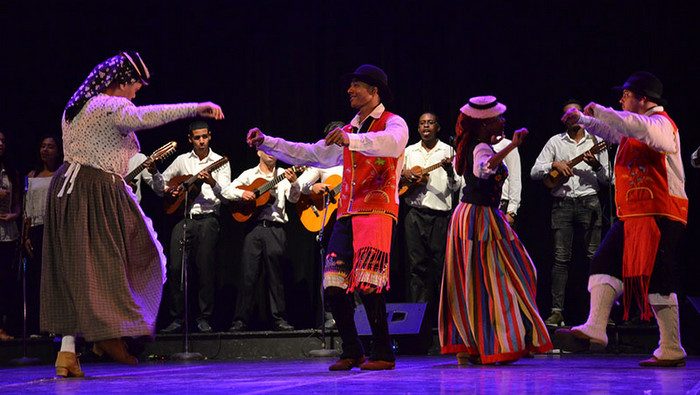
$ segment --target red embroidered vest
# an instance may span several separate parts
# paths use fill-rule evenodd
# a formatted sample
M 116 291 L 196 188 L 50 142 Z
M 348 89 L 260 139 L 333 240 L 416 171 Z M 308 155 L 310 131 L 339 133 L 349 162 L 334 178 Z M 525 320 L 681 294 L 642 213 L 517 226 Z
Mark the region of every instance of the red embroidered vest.
M 397 173 L 398 158 L 388 157 L 372 157 L 364 155 L 356 151 L 351 151 L 345 146 L 343 154 L 343 174 L 341 192 L 338 207 L 338 218 L 359 214 L 387 214 L 397 221 L 398 217 L 397 188 L 398 184 Z M 369 119 L 364 122 L 371 122 L 366 132 L 370 133 L 385 130 L 388 118 L 394 114 L 385 110 L 378 119 Z M 345 131 L 352 134 L 351 127 L 347 124 Z
M 668 175 L 665 154 L 654 150 L 647 145 L 633 138 L 626 137 L 621 140 L 615 164 L 616 188 L 615 196 L 618 216 L 621 219 L 632 217 L 655 215 L 665 216 L 683 223 L 687 223 L 688 211 L 688 201 L 685 197 L 674 196 L 669 193 Z M 665 117 L 673 124 L 674 134 L 679 132 L 673 120 L 664 112 L 656 113 Z

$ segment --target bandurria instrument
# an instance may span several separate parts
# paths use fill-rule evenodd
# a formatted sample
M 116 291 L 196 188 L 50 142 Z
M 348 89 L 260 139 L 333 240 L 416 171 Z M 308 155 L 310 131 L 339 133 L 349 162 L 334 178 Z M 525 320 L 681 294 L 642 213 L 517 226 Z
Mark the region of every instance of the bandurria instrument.
M 419 166 L 415 166 L 410 169 L 410 172 L 417 178 L 413 180 L 401 177 L 399 184 L 399 189 L 398 193 L 400 197 L 401 196 L 410 191 L 419 185 L 425 185 L 427 182 L 428 173 L 429 173 L 443 166 L 443 161 L 438 162 L 425 168 Z M 450 157 L 450 162 L 452 159 Z
M 171 141 L 156 150 L 144 161 L 138 166 L 130 172 L 124 177 L 124 181 L 135 191 L 135 185 L 134 180 L 148 165 L 149 161 L 153 162 L 162 160 L 170 155 L 175 152 L 177 145 L 176 141 Z

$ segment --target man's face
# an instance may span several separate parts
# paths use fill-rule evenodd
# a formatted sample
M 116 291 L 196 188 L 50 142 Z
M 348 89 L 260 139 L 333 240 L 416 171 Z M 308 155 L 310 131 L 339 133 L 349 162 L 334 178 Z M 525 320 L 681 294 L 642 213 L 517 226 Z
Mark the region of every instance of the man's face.
M 425 113 L 419 118 L 418 129 L 422 141 L 431 141 L 435 140 L 440 128 L 435 115 L 430 113 Z
M 349 96 L 350 104 L 351 108 L 355 109 L 359 109 L 371 101 L 373 97 L 377 94 L 377 88 L 370 85 L 361 81 L 353 79 L 351 82 L 347 92 Z
M 582 112 L 582 108 L 579 104 L 575 103 L 570 103 L 566 105 L 565 105 L 562 110 L 562 115 L 566 113 L 569 109 L 574 108 Z M 576 124 L 570 124 L 572 125 L 567 125 L 566 130 L 572 132 L 572 133 L 578 131 L 581 127 L 580 125 Z
M 623 110 L 635 113 L 639 113 L 643 107 L 642 100 L 635 95 L 632 91 L 628 90 L 624 90 L 619 101 Z
M 208 129 L 204 128 L 192 130 L 189 139 L 195 149 L 204 150 L 208 149 L 210 140 L 211 139 L 211 135 Z
M 276 164 L 277 159 L 274 157 L 265 153 L 262 151 L 258 151 L 258 153 L 260 157 L 262 162 L 269 167 L 274 167 Z

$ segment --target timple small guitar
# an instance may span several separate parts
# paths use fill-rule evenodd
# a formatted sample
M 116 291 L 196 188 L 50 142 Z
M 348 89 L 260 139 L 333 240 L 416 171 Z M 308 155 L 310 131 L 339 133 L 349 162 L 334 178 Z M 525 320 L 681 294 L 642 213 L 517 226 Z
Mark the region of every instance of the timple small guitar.
M 177 145 L 176 141 L 171 141 L 156 150 L 144 161 L 140 165 L 135 168 L 124 177 L 124 181 L 129 185 L 135 190 L 135 185 L 134 180 L 148 165 L 149 161 L 153 162 L 162 160 L 170 155 L 175 152 Z
M 399 184 L 399 197 L 410 191 L 419 185 L 424 185 L 427 183 L 428 173 L 429 173 L 443 166 L 444 162 L 441 161 L 437 163 L 429 166 L 425 168 L 419 166 L 415 166 L 410 169 L 411 174 L 415 177 L 415 180 L 405 178 L 401 177 Z M 452 161 L 452 157 L 448 160 Z
M 182 175 L 174 177 L 168 181 L 167 185 L 169 190 L 175 189 L 179 189 L 180 193 L 173 197 L 169 192 L 164 195 L 165 210 L 167 214 L 183 213 L 185 197 L 187 195 L 188 204 L 191 204 L 201 191 L 202 180 L 198 179 L 198 174 L 193 175 Z M 212 173 L 228 163 L 228 157 L 224 157 L 211 164 L 201 171 Z
M 329 185 L 328 190 L 320 193 L 312 193 L 308 195 L 302 195 L 296 205 L 297 212 L 304 227 L 311 232 L 318 232 L 321 228 L 326 226 L 335 213 L 338 205 L 338 198 L 342 185 L 342 177 L 339 175 L 330 175 L 324 183 Z M 328 205 L 326 208 L 324 202 L 326 195 L 328 195 Z
M 269 181 L 263 178 L 256 179 L 251 184 L 238 186 L 239 189 L 253 192 L 257 199 L 248 201 L 240 200 L 232 201 L 230 205 L 233 218 L 238 222 L 246 222 L 255 214 L 258 209 L 268 203 L 270 199 L 270 190 L 276 186 L 280 182 L 285 179 L 284 172 Z M 290 169 L 298 176 L 306 170 L 306 166 L 294 166 Z
M 545 176 L 543 180 L 544 185 L 551 189 L 559 186 L 565 183 L 569 178 L 557 170 L 552 168 Z M 604 141 L 600 141 L 587 151 L 594 155 L 606 149 L 608 144 Z M 567 167 L 572 168 L 582 161 L 586 152 L 580 155 L 567 162 Z

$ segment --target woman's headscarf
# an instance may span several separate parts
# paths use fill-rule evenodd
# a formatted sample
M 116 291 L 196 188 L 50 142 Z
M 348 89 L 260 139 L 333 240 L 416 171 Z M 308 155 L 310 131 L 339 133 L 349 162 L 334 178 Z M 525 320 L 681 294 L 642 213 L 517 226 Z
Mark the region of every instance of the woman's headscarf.
M 122 52 L 117 55 L 106 60 L 96 66 L 77 90 L 72 96 L 65 109 L 65 118 L 69 123 L 80 112 L 89 99 L 103 92 L 114 82 L 122 84 L 130 84 L 139 81 L 147 86 L 150 79 L 150 74 L 146 66 L 138 52 Z

